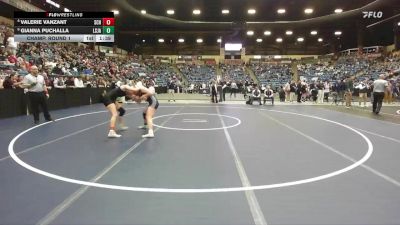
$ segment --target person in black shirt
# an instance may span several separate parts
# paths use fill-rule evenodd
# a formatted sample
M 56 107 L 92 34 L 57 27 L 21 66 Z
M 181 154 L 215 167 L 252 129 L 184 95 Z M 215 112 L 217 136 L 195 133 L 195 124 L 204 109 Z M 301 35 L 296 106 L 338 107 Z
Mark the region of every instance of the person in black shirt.
M 213 103 L 218 103 L 218 99 L 217 94 L 218 90 L 217 90 L 218 88 L 216 82 L 213 80 L 210 85 L 211 91 L 211 99 Z
M 303 93 L 303 90 L 301 81 L 298 81 L 298 82 L 296 86 L 297 92 L 297 102 L 300 103 L 301 103 L 301 97 Z

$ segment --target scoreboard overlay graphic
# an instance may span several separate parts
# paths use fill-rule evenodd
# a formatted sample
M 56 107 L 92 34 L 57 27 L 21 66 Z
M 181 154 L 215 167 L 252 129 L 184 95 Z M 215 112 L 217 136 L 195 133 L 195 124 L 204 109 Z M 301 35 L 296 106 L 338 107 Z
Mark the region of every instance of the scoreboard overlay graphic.
M 114 42 L 114 38 L 115 28 L 114 30 L 115 21 L 113 12 L 14 12 L 14 27 L 15 41 L 20 42 Z

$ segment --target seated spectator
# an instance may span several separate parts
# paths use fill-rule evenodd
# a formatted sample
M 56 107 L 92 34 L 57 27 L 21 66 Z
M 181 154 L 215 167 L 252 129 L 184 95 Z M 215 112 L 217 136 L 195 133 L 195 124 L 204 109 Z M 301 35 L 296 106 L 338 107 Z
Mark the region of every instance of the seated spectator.
M 79 77 L 74 79 L 74 84 L 75 88 L 83 88 L 85 87 L 83 83 L 82 77 Z
M 16 72 L 13 74 L 17 76 L 13 76 L 15 77 L 15 81 L 14 79 L 13 84 L 14 88 L 21 88 L 20 84 L 21 85 L 22 84 L 24 77 L 20 75 L 17 75 L 17 72 Z
M 15 72 L 14 74 L 10 74 L 12 75 L 6 77 L 3 83 L 3 88 L 6 89 L 12 89 L 16 88 L 14 86 L 15 77 L 14 79 L 15 75 Z
M 53 84 L 54 82 L 54 87 L 57 88 L 66 88 L 66 86 L 64 80 L 62 76 L 58 77 L 55 78 Z
M 75 86 L 74 82 L 73 77 L 69 77 L 65 82 L 66 87 L 69 88 L 74 88 Z
M 51 73 L 53 74 L 60 75 L 64 75 L 64 73 L 62 71 L 62 66 L 59 64 L 58 64 L 53 68 Z
M 10 50 L 7 52 L 8 57 L 7 58 L 8 62 L 14 64 L 17 62 L 17 58 L 14 54 L 13 56 Z
M 258 101 L 260 105 L 262 105 L 261 100 L 261 92 L 258 88 L 256 85 L 250 97 L 250 105 L 253 104 L 254 101 Z
M 263 101 L 265 106 L 266 101 L 270 99 L 273 106 L 274 104 L 274 93 L 270 86 L 268 85 L 265 91 L 264 97 Z M 284 97 L 284 92 L 283 95 Z

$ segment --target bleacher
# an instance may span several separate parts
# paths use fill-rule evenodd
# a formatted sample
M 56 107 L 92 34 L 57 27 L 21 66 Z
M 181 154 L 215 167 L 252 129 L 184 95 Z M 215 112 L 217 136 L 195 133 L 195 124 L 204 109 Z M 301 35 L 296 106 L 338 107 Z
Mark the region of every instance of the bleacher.
M 254 73 L 257 77 L 260 82 L 260 84 L 269 85 L 274 88 L 277 88 L 285 84 L 285 83 L 290 81 L 291 79 L 292 74 L 290 64 L 284 64 L 276 63 L 272 64 L 262 63 L 252 63 L 250 66 Z
M 189 83 L 192 84 L 198 85 L 199 84 L 206 83 L 206 84 L 212 79 L 216 79 L 216 70 L 215 65 L 203 65 L 183 64 L 177 64 L 177 66 L 180 71 L 183 75 L 187 77 Z
M 167 86 L 168 78 L 173 77 L 173 76 L 177 77 L 177 75 L 172 69 L 170 64 L 153 61 L 154 62 L 146 62 L 145 65 L 145 70 L 143 71 L 148 77 L 152 78 L 155 82 L 156 86 L 160 86 L 164 87 Z
M 220 68 L 222 72 L 222 76 L 224 77 L 224 79 L 235 81 L 237 82 L 240 81 L 251 80 L 249 76 L 246 74 L 245 67 L 242 65 L 226 64 L 222 64 L 221 63 Z

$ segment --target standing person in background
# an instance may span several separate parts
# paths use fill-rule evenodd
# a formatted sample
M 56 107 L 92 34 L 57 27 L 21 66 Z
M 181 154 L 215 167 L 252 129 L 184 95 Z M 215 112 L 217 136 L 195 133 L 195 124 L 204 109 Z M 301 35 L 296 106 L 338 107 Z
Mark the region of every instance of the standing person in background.
M 324 84 L 324 100 L 327 102 L 329 102 L 329 95 L 331 86 L 329 82 L 327 81 L 325 81 Z
M 227 91 L 227 85 L 225 81 L 223 81 L 222 84 L 222 101 L 226 101 L 225 95 Z
M 168 91 L 169 97 L 168 102 L 172 101 L 172 99 L 175 103 L 175 95 L 174 97 L 175 89 L 175 81 L 171 78 L 170 77 L 167 84 L 168 86 Z
M 384 97 L 385 90 L 388 86 L 388 82 L 385 79 L 385 75 L 383 74 L 381 74 L 378 79 L 374 81 L 373 86 L 373 113 L 378 114 L 379 114 L 380 110 L 382 106 L 382 102 Z
M 292 103 L 294 101 L 295 95 L 297 88 L 295 82 L 296 81 L 291 81 L 290 88 L 290 102 Z
M 303 92 L 302 82 L 299 80 L 297 83 L 296 87 L 297 93 L 297 101 L 298 103 L 302 103 L 301 100 L 301 99 Z
M 285 91 L 283 87 L 284 86 L 280 86 L 279 93 L 280 102 L 285 102 L 285 97 L 287 96 Z
M 178 94 L 182 92 L 181 89 L 181 85 L 182 87 L 180 80 L 179 79 L 175 79 L 176 83 L 176 89 Z
M 234 97 L 235 99 L 236 97 L 236 95 L 238 88 L 236 81 L 233 80 L 230 87 L 231 87 L 230 99 L 231 98 L 233 93 Z
M 320 81 L 318 81 L 317 86 L 318 93 L 317 102 L 319 104 L 323 104 L 324 90 L 324 84 Z
M 47 100 L 49 97 L 48 91 L 46 86 L 45 81 L 43 76 L 39 74 L 37 66 L 33 65 L 30 70 L 30 74 L 25 76 L 21 86 L 28 89 L 28 97 L 31 105 L 32 111 L 34 118 L 34 123 L 37 124 L 39 123 L 39 104 L 43 110 L 44 116 L 46 121 L 53 121 L 49 113 L 47 104 Z
M 392 102 L 393 90 L 393 86 L 391 82 L 389 81 L 388 80 L 388 85 L 385 91 L 384 100 L 387 104 L 391 104 Z
M 341 102 L 341 105 L 343 105 L 344 101 L 344 96 L 346 88 L 344 80 L 339 80 L 338 87 L 337 86 L 338 97 Z
M 357 87 L 359 90 L 359 105 L 361 108 L 361 100 L 363 100 L 364 106 L 362 107 L 366 107 L 367 94 L 368 88 L 366 81 L 364 80 L 365 81 L 361 81 L 357 86 Z
M 345 94 L 346 98 L 345 96 L 346 102 L 346 108 L 350 108 L 351 106 L 352 96 L 353 88 L 354 90 L 353 83 L 353 79 L 355 79 L 351 77 L 347 77 L 346 80 L 345 84 L 346 90 Z
M 283 89 L 285 93 L 285 101 L 288 102 L 290 101 L 290 85 L 288 81 L 284 86 Z
M 218 90 L 217 83 L 213 80 L 212 79 L 210 86 L 211 97 L 211 101 L 214 103 L 218 103 L 218 98 L 217 94 L 218 92 L 217 88 Z
M 217 91 L 219 95 L 219 102 L 222 102 L 223 100 L 223 93 L 222 86 L 223 88 L 223 83 L 222 79 L 219 79 L 217 86 Z

